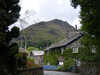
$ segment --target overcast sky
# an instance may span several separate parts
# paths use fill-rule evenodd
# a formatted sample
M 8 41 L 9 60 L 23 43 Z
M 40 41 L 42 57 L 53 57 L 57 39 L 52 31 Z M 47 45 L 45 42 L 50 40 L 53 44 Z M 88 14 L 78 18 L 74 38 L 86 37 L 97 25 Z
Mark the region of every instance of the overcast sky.
M 54 19 L 60 19 L 66 21 L 70 24 L 74 26 L 77 24 L 79 28 L 80 25 L 79 20 L 80 22 L 79 15 L 80 10 L 79 6 L 77 9 L 74 9 L 71 5 L 70 0 L 20 0 L 19 6 L 20 4 L 21 8 L 21 13 L 20 11 L 21 16 L 20 17 L 23 21 L 23 22 L 21 20 L 21 24 L 22 22 L 24 26 L 25 27 L 26 27 L 32 24 L 32 23 L 36 23 L 40 21 L 46 21 Z M 17 22 L 17 26 L 19 23 L 20 22 Z

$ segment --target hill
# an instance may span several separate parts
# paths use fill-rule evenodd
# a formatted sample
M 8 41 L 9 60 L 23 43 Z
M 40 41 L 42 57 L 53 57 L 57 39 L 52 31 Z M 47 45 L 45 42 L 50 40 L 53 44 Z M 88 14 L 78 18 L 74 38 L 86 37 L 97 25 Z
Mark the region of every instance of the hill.
M 32 45 L 36 44 L 41 41 L 45 41 L 49 40 L 53 42 L 56 42 L 66 38 L 68 35 L 69 37 L 69 33 L 76 30 L 75 29 L 75 28 L 71 26 L 71 25 L 64 21 L 56 19 L 46 22 L 42 22 L 34 24 L 28 27 L 21 31 L 21 34 L 18 39 L 19 40 L 25 39 L 23 37 L 23 33 L 24 35 L 24 36 L 28 44 L 28 45 Z

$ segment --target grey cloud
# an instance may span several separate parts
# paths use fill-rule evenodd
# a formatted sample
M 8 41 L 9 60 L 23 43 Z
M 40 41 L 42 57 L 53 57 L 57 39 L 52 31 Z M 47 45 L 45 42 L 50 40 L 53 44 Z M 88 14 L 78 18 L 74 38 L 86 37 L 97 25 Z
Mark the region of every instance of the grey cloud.
M 57 0 L 48 0 L 45 2 L 44 3 L 45 0 L 42 0 L 42 2 L 40 2 L 40 10 L 38 14 L 39 16 L 44 18 L 47 17 L 50 19 L 58 18 L 59 19 L 63 19 L 67 21 L 70 21 L 70 24 L 72 22 L 78 17 L 80 9 L 79 8 L 77 9 L 73 9 L 75 8 L 71 7 L 69 0 L 63 0 L 63 4 L 61 5 L 60 6 L 57 2 Z
M 32 11 L 29 12 L 31 16 L 31 17 L 28 18 L 28 16 L 26 21 L 29 22 L 29 18 L 31 22 L 30 21 L 29 25 L 24 25 L 24 27 L 26 27 L 32 24 L 32 23 L 36 23 L 34 21 L 34 18 L 36 22 L 39 21 L 44 21 L 45 19 L 45 21 L 53 19 L 57 18 L 55 19 L 60 19 L 66 21 L 68 21 L 71 25 L 76 22 L 74 21 L 78 18 L 80 9 L 81 8 L 75 9 L 70 5 L 70 0 L 62 0 L 63 2 L 62 3 L 64 4 L 58 4 L 57 1 L 59 0 L 39 0 L 40 9 L 39 12 L 36 13 L 36 16 L 33 15 L 35 14 L 30 12 Z

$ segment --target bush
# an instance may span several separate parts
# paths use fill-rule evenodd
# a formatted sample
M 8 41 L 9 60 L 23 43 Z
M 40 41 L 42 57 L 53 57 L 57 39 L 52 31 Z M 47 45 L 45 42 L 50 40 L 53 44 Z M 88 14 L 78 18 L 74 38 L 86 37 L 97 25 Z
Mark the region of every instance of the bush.
M 60 71 L 64 71 L 64 66 L 59 66 L 58 69 Z
M 16 55 L 17 63 L 17 67 L 20 68 L 26 68 L 27 60 L 27 53 L 19 53 Z
M 29 57 L 27 57 L 27 66 L 28 68 L 33 67 L 34 61 L 34 59 Z
M 64 70 L 69 71 L 71 71 L 71 69 L 74 64 L 74 60 L 73 59 L 69 59 L 65 61 L 64 62 Z
M 39 50 L 39 48 L 33 47 L 29 47 L 28 46 L 27 51 L 31 52 L 33 50 Z
M 34 59 L 30 57 L 27 57 L 27 61 L 29 61 L 33 63 L 34 65 Z
M 34 63 L 34 59 L 29 57 L 27 57 L 27 68 L 29 68 L 40 67 L 42 65 L 36 64 Z

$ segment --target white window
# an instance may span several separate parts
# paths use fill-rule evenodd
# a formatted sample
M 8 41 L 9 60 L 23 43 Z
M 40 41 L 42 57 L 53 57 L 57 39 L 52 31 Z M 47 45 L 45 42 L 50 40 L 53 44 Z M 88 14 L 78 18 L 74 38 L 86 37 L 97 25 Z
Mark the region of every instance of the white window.
M 73 52 L 71 53 L 78 53 L 78 48 L 77 47 L 73 47 Z
M 92 53 L 96 53 L 96 48 L 92 48 Z
M 59 65 L 63 65 L 65 63 L 63 62 L 59 62 Z

